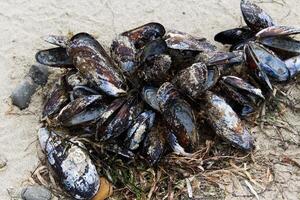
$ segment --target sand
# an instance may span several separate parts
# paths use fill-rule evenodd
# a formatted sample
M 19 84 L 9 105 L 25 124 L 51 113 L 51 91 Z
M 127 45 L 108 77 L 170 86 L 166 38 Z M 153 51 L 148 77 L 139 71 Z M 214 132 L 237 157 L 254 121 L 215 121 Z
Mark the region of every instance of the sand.
M 240 26 L 242 22 L 239 6 L 239 0 L 212 0 L 208 1 L 198 0 L 170 0 L 162 1 L 158 0 L 140 1 L 136 0 L 126 1 L 118 0 L 112 1 L 88 0 L 84 1 L 38 0 L 8 0 L 0 2 L 0 25 L 1 29 L 0 36 L 0 96 L 1 100 L 0 113 L 0 154 L 8 159 L 7 167 L 0 171 L 0 199 L 9 199 L 7 188 L 19 188 L 30 175 L 30 173 L 38 164 L 36 149 L 36 138 L 39 118 L 41 111 L 41 90 L 34 96 L 28 109 L 21 111 L 11 106 L 9 96 L 27 72 L 31 64 L 35 63 L 34 56 L 36 51 L 49 46 L 40 39 L 48 34 L 65 34 L 83 31 L 94 34 L 100 42 L 107 46 L 116 34 L 126 30 L 151 21 L 158 21 L 167 27 L 185 31 L 198 36 L 203 36 L 212 40 L 215 33 L 228 28 Z M 300 26 L 300 18 L 299 14 L 300 6 L 299 0 L 280 0 L 276 1 L 266 0 L 261 4 L 279 24 Z M 283 176 L 283 180 L 277 184 L 283 185 L 281 193 L 275 186 L 264 198 L 293 199 L 300 198 L 300 183 L 299 171 L 290 166 L 285 170 L 279 167 L 278 174 Z M 299 147 L 291 145 L 287 150 L 278 150 L 274 143 L 268 146 L 268 140 L 259 133 L 255 133 L 261 151 L 266 153 L 271 151 L 280 155 L 296 155 L 295 159 L 299 159 Z M 295 125 L 299 132 L 300 120 L 299 113 L 294 114 L 288 114 L 291 124 Z M 289 183 L 285 185 L 286 177 L 285 172 L 289 175 Z M 293 173 L 298 171 L 298 176 Z

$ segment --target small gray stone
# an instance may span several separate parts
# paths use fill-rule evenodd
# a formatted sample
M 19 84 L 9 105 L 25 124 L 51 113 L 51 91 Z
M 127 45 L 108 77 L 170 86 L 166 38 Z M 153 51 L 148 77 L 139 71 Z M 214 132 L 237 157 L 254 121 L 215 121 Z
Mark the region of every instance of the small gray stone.
M 32 65 L 28 73 L 28 77 L 29 75 L 35 83 L 42 86 L 46 84 L 48 79 L 48 67 L 44 65 L 39 64 L 36 64 Z
M 29 186 L 23 189 L 21 193 L 21 196 L 23 200 L 50 200 L 52 196 L 51 192 L 49 190 L 42 186 L 35 185 L 33 186 Z
M 31 78 L 32 77 L 27 76 L 17 87 L 12 93 L 11 97 L 13 105 L 15 105 L 21 109 L 23 109 L 27 108 L 30 102 L 31 98 L 31 97 L 35 92 L 38 86 Z

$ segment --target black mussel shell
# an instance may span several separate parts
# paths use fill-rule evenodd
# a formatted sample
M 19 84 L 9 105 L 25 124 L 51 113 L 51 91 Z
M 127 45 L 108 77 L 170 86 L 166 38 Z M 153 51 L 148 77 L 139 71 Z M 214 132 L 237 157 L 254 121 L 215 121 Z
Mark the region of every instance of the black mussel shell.
M 223 76 L 222 79 L 227 85 L 229 85 L 234 88 L 241 93 L 242 93 L 248 96 L 248 97 L 252 97 L 256 99 L 259 98 L 260 100 L 264 100 L 265 98 L 263 94 L 262 93 L 261 89 L 257 88 L 250 84 L 246 82 L 242 79 L 238 77 L 234 76 Z
M 198 98 L 205 92 L 208 87 L 207 88 L 208 75 L 208 71 L 207 67 L 204 63 L 198 62 L 200 63 L 195 63 L 191 66 L 178 72 L 173 81 L 174 84 L 179 88 L 181 92 L 188 95 L 194 99 Z
M 56 35 L 49 35 L 43 38 L 46 42 L 47 42 L 54 45 L 61 47 L 66 48 L 69 42 L 69 40 L 66 36 Z
M 85 86 L 77 85 L 79 86 L 75 86 L 71 92 L 71 95 L 73 99 L 74 101 L 74 99 L 86 96 L 95 95 L 99 95 L 101 94 L 97 91 L 89 87 Z
M 256 37 L 261 38 L 266 37 L 270 37 L 274 36 L 277 37 L 282 36 L 286 36 L 298 34 L 300 33 L 300 29 L 292 27 L 286 26 L 272 26 L 267 28 L 266 28 L 262 30 L 256 34 Z
M 128 37 L 124 36 L 118 36 L 117 38 L 113 40 L 111 47 L 111 53 L 112 57 L 114 60 L 118 65 L 122 72 L 123 72 L 127 75 L 130 75 L 135 72 L 138 66 L 138 65 L 136 61 L 136 51 L 137 51 L 133 43 Z
M 146 45 L 141 52 L 140 56 L 139 57 L 139 61 L 142 63 L 147 62 L 145 61 L 150 60 L 155 56 L 157 56 L 163 54 L 167 51 L 167 46 L 166 42 L 162 39 L 157 39 L 152 41 L 147 44 Z
M 142 113 L 134 120 L 134 121 L 130 128 L 128 129 L 127 134 L 127 143 L 128 149 L 133 150 L 135 150 L 139 148 L 141 142 L 142 142 L 146 135 L 151 129 L 154 123 L 155 115 L 156 114 L 152 111 L 146 111 Z
M 171 148 L 176 154 L 189 157 L 191 156 L 191 154 L 186 152 L 184 148 L 180 145 L 178 140 L 175 134 L 171 132 L 170 134 L 169 132 L 168 139 L 168 143 Z
M 250 134 L 248 130 L 242 123 L 242 122 L 232 108 L 228 105 L 224 99 L 216 95 L 209 93 L 207 99 L 208 103 L 206 109 L 207 117 L 209 123 L 212 127 L 217 135 L 218 135 L 222 138 L 227 141 L 234 146 L 243 150 L 247 151 L 251 151 L 254 147 L 254 138 Z
M 139 49 L 140 48 L 142 47 L 152 40 L 154 40 L 158 38 L 161 38 L 165 33 L 165 28 L 160 24 L 155 22 L 151 22 L 141 26 L 125 32 L 120 35 L 126 36 L 134 43 L 135 47 Z
M 133 97 L 129 97 L 127 101 L 120 109 L 117 114 L 113 117 L 113 119 L 105 124 L 97 130 L 99 136 L 101 141 L 105 141 L 109 139 L 115 138 L 119 136 L 123 133 L 130 127 L 133 122 L 134 119 L 141 113 L 143 108 L 143 104 L 138 100 L 138 98 Z
M 159 105 L 157 99 L 157 94 L 158 88 L 153 87 L 149 86 L 145 86 L 142 90 L 142 97 L 144 100 L 149 106 L 157 111 L 160 111 Z
M 243 118 L 245 118 L 249 116 L 256 111 L 254 107 L 251 103 L 245 96 L 238 92 L 235 88 L 230 85 L 226 84 L 222 79 L 221 81 L 219 81 L 220 92 L 218 93 L 221 95 L 237 114 Z
M 278 55 L 283 58 L 289 58 L 295 56 L 300 55 L 300 41 L 298 41 L 288 37 L 267 37 L 265 38 L 261 38 L 259 41 L 260 43 L 274 51 Z
M 56 122 L 59 124 L 63 125 L 66 123 L 67 123 L 75 117 L 80 113 L 86 111 L 87 108 L 98 103 L 102 100 L 102 96 L 100 95 L 89 95 L 91 96 L 86 96 L 78 98 L 72 101 L 60 110 L 60 111 L 56 118 Z
M 214 40 L 223 44 L 227 44 L 234 45 L 241 43 L 255 36 L 255 32 L 251 31 L 250 29 L 246 27 L 241 27 L 243 28 L 236 28 L 223 31 L 215 35 Z
M 41 146 L 47 157 L 49 163 L 52 168 L 59 178 L 61 183 L 66 190 L 73 198 L 78 199 L 89 199 L 93 198 L 99 190 L 100 182 L 99 176 L 95 166 L 92 162 L 86 150 L 85 146 L 81 143 L 77 141 L 73 141 L 71 142 L 62 140 L 59 136 L 45 128 L 40 128 L 38 133 Z
M 44 50 L 42 50 L 36 53 L 35 57 L 37 62 L 38 62 L 41 64 L 42 64 L 54 67 L 63 67 L 72 68 L 74 67 L 72 61 L 72 60 L 68 55 L 66 49 L 67 48 L 57 47 L 59 48 L 55 48 Z
M 245 47 L 245 58 L 247 66 L 249 70 L 249 71 L 262 87 L 262 89 L 266 90 L 267 91 L 272 91 L 273 89 L 272 84 L 271 84 L 269 79 L 265 72 L 263 71 L 261 66 L 259 62 L 252 51 L 251 50 L 248 44 Z
M 290 78 L 289 76 L 289 72 L 284 62 L 279 58 L 270 50 L 256 43 L 250 41 L 249 46 L 249 47 L 254 57 L 257 61 L 261 68 L 268 76 L 270 78 L 278 82 L 286 81 Z
M 299 74 L 300 70 L 300 56 L 298 56 L 285 60 L 285 63 L 290 73 L 291 78 L 292 78 Z
M 156 123 L 154 126 L 146 136 L 145 141 L 144 139 L 142 150 L 142 154 L 145 158 L 146 161 L 152 166 L 158 163 L 165 152 L 166 150 L 166 145 L 168 133 L 167 135 L 166 131 L 166 127 L 162 126 L 162 123 Z
M 180 145 L 188 152 L 192 151 L 199 142 L 199 136 L 196 127 L 194 114 L 192 109 L 188 102 L 181 98 L 179 93 L 177 89 L 170 83 L 166 81 L 159 89 L 157 93 L 157 97 L 159 104 L 161 110 L 164 118 L 170 129 L 174 131 L 174 133 L 178 139 Z
M 121 96 L 126 94 L 127 87 L 123 78 L 121 74 L 117 69 L 112 60 L 105 51 L 98 41 L 90 35 L 86 33 L 80 33 L 72 37 L 68 46 L 67 51 L 73 61 L 74 65 L 83 76 L 87 79 L 94 84 L 95 87 L 101 90 L 107 94 L 116 97 Z
M 240 5 L 244 20 L 249 27 L 254 31 L 257 32 L 265 28 L 272 26 L 274 26 L 274 23 L 271 17 L 257 5 L 253 3 L 248 0 L 241 0 L 241 4 Z
M 69 100 L 69 96 L 67 91 L 66 84 L 64 78 L 65 77 L 62 77 L 56 82 L 51 90 L 49 95 L 46 100 L 46 102 L 43 109 L 42 117 L 45 118 L 45 117 L 49 118 L 53 118 L 55 114 L 56 114 L 67 104 Z

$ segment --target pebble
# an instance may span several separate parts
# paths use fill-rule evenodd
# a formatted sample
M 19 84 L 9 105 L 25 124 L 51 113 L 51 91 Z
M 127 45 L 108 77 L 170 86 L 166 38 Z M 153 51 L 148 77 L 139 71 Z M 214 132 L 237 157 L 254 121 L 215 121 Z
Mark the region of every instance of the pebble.
M 25 78 L 17 87 L 12 93 L 11 97 L 12 101 L 12 104 L 20 108 L 21 110 L 26 108 L 28 107 L 32 96 L 35 92 L 38 86 L 31 78 L 32 77 L 25 77 Z
M 32 65 L 28 73 L 25 77 L 23 81 L 18 85 L 12 93 L 11 97 L 13 105 L 17 106 L 18 107 L 22 110 L 28 107 L 32 96 L 36 91 L 38 87 L 39 86 L 43 86 L 47 83 L 48 77 L 48 67 L 40 64 L 36 64 Z
M 51 192 L 49 190 L 42 186 L 35 185 L 33 186 L 29 186 L 23 189 L 21 193 L 21 196 L 23 200 L 50 200 L 52 196 Z

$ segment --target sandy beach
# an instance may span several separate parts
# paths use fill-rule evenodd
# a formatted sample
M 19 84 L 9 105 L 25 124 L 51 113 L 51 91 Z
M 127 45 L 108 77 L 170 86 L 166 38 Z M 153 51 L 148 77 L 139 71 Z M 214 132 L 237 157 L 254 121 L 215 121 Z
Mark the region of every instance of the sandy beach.
M 199 0 L 168 0 L 164 1 L 156 0 L 142 1 L 134 0 L 130 1 L 114 0 L 110 1 L 106 0 L 67 1 L 53 0 L 9 0 L 0 2 L 0 25 L 1 29 L 0 36 L 0 96 L 1 100 L 0 113 L 0 156 L 7 158 L 7 166 L 0 170 L 0 199 L 5 200 L 10 198 L 7 191 L 8 188 L 19 188 L 24 185 L 30 176 L 30 172 L 34 170 L 38 164 L 36 145 L 37 133 L 42 105 L 42 89 L 39 89 L 32 99 L 30 106 L 26 109 L 21 111 L 17 108 L 11 105 L 9 96 L 14 89 L 22 80 L 35 60 L 34 56 L 37 50 L 51 47 L 40 38 L 49 34 L 59 34 L 66 35 L 70 33 L 88 32 L 96 36 L 99 42 L 108 47 L 115 36 L 121 32 L 152 21 L 161 22 L 165 27 L 184 31 L 197 36 L 205 37 L 212 41 L 215 34 L 222 30 L 240 26 L 244 23 L 240 14 L 239 0 L 213 0 L 209 1 Z M 264 199 L 300 199 L 300 179 L 299 168 L 288 165 L 274 166 L 274 170 L 278 170 L 278 183 L 260 198 Z M 297 133 L 293 138 L 297 143 L 288 143 L 287 148 L 279 148 L 280 144 L 277 140 L 269 143 L 269 139 L 258 131 L 254 133 L 258 147 L 258 151 L 265 155 L 288 156 L 299 163 L 300 159 L 299 139 L 300 125 L 300 114 L 288 112 L 285 115 L 288 121 L 295 129 Z M 278 24 L 300 27 L 300 0 L 266 0 L 258 4 L 263 8 L 273 17 Z M 300 92 L 295 90 L 294 95 L 299 97 Z M 289 139 L 288 131 L 282 137 Z M 228 198 L 235 197 L 228 195 Z

